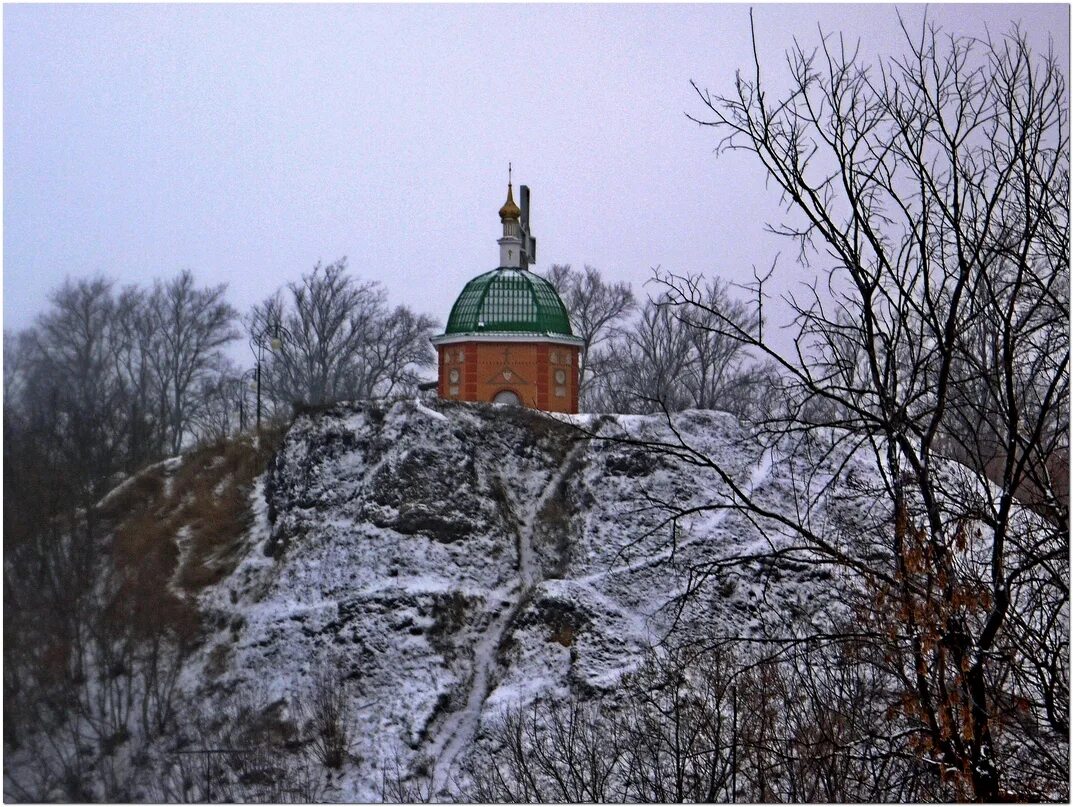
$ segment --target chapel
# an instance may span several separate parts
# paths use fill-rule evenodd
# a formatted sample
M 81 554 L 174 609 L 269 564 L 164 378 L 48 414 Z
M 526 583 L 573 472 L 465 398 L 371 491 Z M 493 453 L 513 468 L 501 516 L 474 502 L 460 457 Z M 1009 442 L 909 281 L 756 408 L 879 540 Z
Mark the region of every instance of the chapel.
M 560 413 L 578 412 L 578 382 L 581 339 L 572 334 L 568 312 L 552 284 L 528 270 L 536 258 L 536 239 L 532 237 L 529 224 L 529 187 L 520 187 L 521 208 L 514 202 L 512 184 L 508 179 L 507 200 L 498 212 L 502 225 L 498 267 L 473 278 L 465 286 L 451 309 L 444 333 L 431 339 L 438 353 L 438 396 L 448 400 L 520 405 Z

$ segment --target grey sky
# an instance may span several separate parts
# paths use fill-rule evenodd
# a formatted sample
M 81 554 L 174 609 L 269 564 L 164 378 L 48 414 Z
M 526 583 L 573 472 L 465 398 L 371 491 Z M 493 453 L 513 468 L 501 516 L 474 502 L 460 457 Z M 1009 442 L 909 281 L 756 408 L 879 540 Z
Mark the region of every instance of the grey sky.
M 597 265 L 607 276 L 640 284 L 654 267 L 746 279 L 751 264 L 767 265 L 780 248 L 782 281 L 793 279 L 792 249 L 762 232 L 764 222 L 779 219 L 779 205 L 746 155 L 714 156 L 714 134 L 686 120 L 684 112 L 702 113 L 688 80 L 718 91 L 730 89 L 736 68 L 751 66 L 747 5 L 635 6 L 5 6 L 4 11 L 4 327 L 28 326 L 65 275 L 105 274 L 126 282 L 165 277 L 189 267 L 202 283 L 228 282 L 231 302 L 242 311 L 321 261 L 348 255 L 353 273 L 385 283 L 391 298 L 444 319 L 466 279 L 497 265 L 498 209 L 505 196 L 507 162 L 514 162 L 516 184 L 531 185 L 540 271 L 554 262 Z M 794 37 L 815 42 L 817 24 L 861 39 L 865 53 L 902 48 L 893 5 L 758 5 L 755 10 L 761 56 L 775 72 Z M 1005 30 L 1018 19 L 1041 50 L 1051 35 L 1058 53 L 1068 63 L 1067 5 L 932 5 L 927 13 L 947 30 L 974 35 Z M 918 25 L 924 6 L 902 6 L 903 16 Z

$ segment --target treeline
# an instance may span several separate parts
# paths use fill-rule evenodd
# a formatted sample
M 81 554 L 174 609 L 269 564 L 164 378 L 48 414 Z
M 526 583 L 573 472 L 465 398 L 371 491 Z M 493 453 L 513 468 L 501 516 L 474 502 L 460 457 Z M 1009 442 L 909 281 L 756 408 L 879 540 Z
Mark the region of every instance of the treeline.
M 226 286 L 199 286 L 189 270 L 150 285 L 121 287 L 106 278 L 68 280 L 50 296 L 50 307 L 30 328 L 4 336 L 5 523 L 29 529 L 66 502 L 85 507 L 99 499 L 119 478 L 166 456 L 252 428 L 256 420 L 275 421 L 287 418 L 295 406 L 410 392 L 435 363 L 429 340 L 438 323 L 404 306 L 389 307 L 383 286 L 351 276 L 344 259 L 313 270 L 242 315 L 226 300 Z M 690 408 L 722 409 L 744 415 L 754 412 L 772 375 L 770 367 L 753 361 L 740 342 L 723 335 L 714 323 L 693 323 L 659 297 L 639 305 L 627 284 L 605 281 L 596 269 L 555 265 L 548 274 L 569 308 L 575 331 L 585 342 L 580 384 L 582 410 L 631 413 Z M 704 287 L 710 305 L 751 330 L 760 323 L 746 305 L 730 296 L 727 284 L 715 279 Z M 236 364 L 234 345 L 244 339 L 249 345 L 249 365 Z
M 630 414 L 645 414 L 694 408 L 727 411 L 743 417 L 757 416 L 776 377 L 773 364 L 759 361 L 734 331 L 758 335 L 762 320 L 757 310 L 734 296 L 726 280 L 693 278 L 703 296 L 705 307 L 684 312 L 664 290 L 639 302 L 628 284 L 605 280 L 600 271 L 590 266 L 578 271 L 568 264 L 552 266 L 546 275 L 559 292 L 569 312 L 574 333 L 583 340 L 583 361 L 580 378 L 580 407 L 582 411 Z
M 189 271 L 147 286 L 120 286 L 105 278 L 69 280 L 51 295 L 49 309 L 29 328 L 4 339 L 4 740 L 6 797 L 21 800 L 129 801 L 147 797 L 164 800 L 227 798 L 217 772 L 221 760 L 183 756 L 178 728 L 193 725 L 206 738 L 228 729 L 215 715 L 196 715 L 197 705 L 181 701 L 177 677 L 207 628 L 194 598 L 203 587 L 224 575 L 248 524 L 253 480 L 266 466 L 281 424 L 295 406 L 411 390 L 420 368 L 433 364 L 429 337 L 437 323 L 404 307 L 389 308 L 383 288 L 348 275 L 342 259 L 289 284 L 243 317 L 228 301 L 225 286 L 200 286 Z M 256 798 L 276 802 L 289 797 L 273 789 L 299 781 L 316 788 L 318 764 L 301 753 L 242 762 L 260 767 Z M 230 356 L 237 341 L 249 340 L 253 366 L 242 367 Z M 160 792 L 144 790 L 146 765 L 162 773 Z M 263 428 L 253 432 L 258 393 L 265 411 Z M 205 783 L 206 792 L 191 793 L 190 775 Z M 292 730 L 305 749 L 302 725 Z
M 116 477 L 189 447 L 224 437 L 251 424 L 257 390 L 257 366 L 239 366 L 225 351 L 240 338 L 251 341 L 251 363 L 260 358 L 263 407 L 275 417 L 285 416 L 295 403 L 312 404 L 398 392 L 418 381 L 417 370 L 434 362 L 428 339 L 437 323 L 402 306 L 390 310 L 383 287 L 348 275 L 345 259 L 313 271 L 284 288 L 243 317 L 225 300 L 226 286 L 198 286 L 189 270 L 149 286 L 119 287 L 107 278 L 68 280 L 50 296 L 50 307 L 28 330 L 4 335 L 4 358 L 5 485 L 12 485 L 5 511 L 22 510 L 10 504 L 35 498 L 91 504 L 115 483 Z

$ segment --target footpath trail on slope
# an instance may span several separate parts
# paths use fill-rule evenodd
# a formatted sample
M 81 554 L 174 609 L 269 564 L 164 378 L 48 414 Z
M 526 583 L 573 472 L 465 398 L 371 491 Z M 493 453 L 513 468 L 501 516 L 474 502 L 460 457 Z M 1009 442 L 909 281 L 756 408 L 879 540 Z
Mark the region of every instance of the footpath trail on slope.
M 428 746 L 427 756 L 433 760 L 431 793 L 435 796 L 448 796 L 447 789 L 450 774 L 460 754 L 471 744 L 479 726 L 483 705 L 490 692 L 497 650 L 514 619 L 528 600 L 534 587 L 541 582 L 540 570 L 533 551 L 532 540 L 539 516 L 550 498 L 555 494 L 578 453 L 584 449 L 586 443 L 578 442 L 564 456 L 557 469 L 553 471 L 540 494 L 527 509 L 518 523 L 517 543 L 518 549 L 518 579 L 505 596 L 490 602 L 489 613 L 495 614 L 474 649 L 473 671 L 466 700 L 462 708 L 448 716 Z

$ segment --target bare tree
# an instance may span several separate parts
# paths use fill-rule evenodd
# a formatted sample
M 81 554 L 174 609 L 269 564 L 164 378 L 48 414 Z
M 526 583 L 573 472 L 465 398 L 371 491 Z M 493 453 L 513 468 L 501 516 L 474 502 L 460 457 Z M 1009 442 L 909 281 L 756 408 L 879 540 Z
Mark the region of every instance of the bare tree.
M 509 709 L 492 732 L 491 744 L 474 762 L 469 772 L 473 799 L 477 801 L 525 803 L 625 801 L 630 794 L 626 771 L 627 742 L 621 724 L 602 702 L 570 701 L 535 702 L 528 707 Z
M 821 277 L 804 298 L 788 297 L 800 329 L 790 358 L 708 303 L 695 278 L 663 276 L 667 299 L 690 319 L 710 315 L 721 330 L 778 365 L 786 404 L 761 425 L 760 437 L 805 465 L 822 445 L 837 478 L 861 452 L 870 455 L 880 481 L 869 497 L 880 503 L 849 533 L 821 529 L 810 520 L 815 502 L 799 493 L 795 517 L 769 509 L 738 484 L 718 460 L 679 442 L 664 447 L 719 473 L 741 507 L 774 535 L 793 536 L 797 554 L 841 567 L 848 597 L 858 592 L 862 632 L 900 701 L 896 719 L 906 721 L 903 748 L 927 764 L 953 795 L 991 801 L 1003 798 L 1062 798 L 1068 789 L 1068 505 L 1051 470 L 1068 462 L 1068 250 L 1068 143 L 1065 81 L 1053 55 L 1034 55 L 1021 31 L 986 42 L 947 36 L 928 25 L 915 34 L 906 30 L 907 54 L 868 68 L 840 38 L 825 37 L 814 52 L 797 47 L 789 54 L 790 90 L 778 99 L 768 90 L 759 64 L 724 97 L 697 90 L 710 117 L 697 120 L 723 134 L 722 147 L 752 153 L 795 217 L 774 229 L 799 243 L 801 260 Z M 954 442 L 968 465 L 954 466 L 943 458 Z M 838 418 L 828 425 L 802 415 L 810 409 Z M 1041 514 L 1017 506 L 1018 496 Z
M 195 395 L 198 385 L 215 376 L 221 357 L 220 348 L 239 336 L 233 325 L 237 312 L 223 299 L 226 285 L 196 289 L 192 273 L 184 271 L 167 283 L 157 282 L 147 301 L 151 341 L 147 347 L 148 362 L 154 376 L 160 421 L 164 426 L 165 444 L 169 453 L 178 454 L 197 414 L 199 400 Z
M 66 282 L 51 296 L 51 308 L 37 320 L 36 325 L 16 339 L 20 357 L 13 371 L 5 377 L 11 399 L 5 401 L 5 420 L 13 438 L 34 440 L 41 454 L 37 459 L 50 468 L 65 467 L 62 477 L 75 483 L 74 495 L 81 504 L 87 504 L 103 494 L 113 473 L 122 467 L 126 439 L 125 392 L 113 369 L 113 355 L 120 337 L 116 325 L 116 305 L 110 281 L 100 278 Z
M 623 330 L 601 359 L 606 370 L 599 380 L 600 410 L 624 413 L 645 413 L 662 410 L 677 411 L 688 407 L 688 398 L 681 382 L 688 372 L 690 361 L 690 334 L 676 317 L 671 307 L 649 300 L 642 309 L 638 321 L 631 327 Z
M 600 375 L 602 364 L 596 351 L 598 347 L 613 335 L 616 324 L 636 309 L 636 302 L 629 284 L 619 282 L 609 283 L 604 281 L 599 271 L 587 264 L 582 272 L 575 271 L 569 264 L 554 264 L 545 276 L 563 299 L 570 316 L 573 332 L 583 340 L 582 353 L 583 358 L 579 371 L 579 389 L 583 405 L 587 407 L 594 376 Z
M 626 413 L 648 413 L 658 411 L 679 411 L 686 408 L 721 409 L 743 415 L 755 407 L 758 392 L 771 384 L 771 368 L 756 364 L 737 333 L 729 333 L 722 321 L 733 322 L 737 330 L 753 334 L 758 332 L 758 318 L 745 304 L 731 297 L 726 282 L 716 279 L 706 283 L 698 277 L 687 278 L 705 305 L 687 310 L 666 294 L 646 301 L 636 321 L 617 330 L 602 352 L 593 355 L 602 373 L 591 381 L 590 400 L 598 410 Z M 654 279 L 658 284 L 666 276 L 657 270 Z
M 360 350 L 361 359 L 356 368 L 353 383 L 353 398 L 370 398 L 377 395 L 385 396 L 412 390 L 420 380 L 419 370 L 431 366 L 433 361 L 428 339 L 437 326 L 436 322 L 428 316 L 415 313 L 406 307 L 400 306 L 389 312 L 385 309 L 372 324 Z
M 203 444 L 226 438 L 243 428 L 249 409 L 249 374 L 241 372 L 232 362 L 221 357 L 212 375 L 203 378 L 197 386 L 195 394 L 199 403 L 191 422 L 190 431 L 196 441 Z
M 901 752 L 881 717 L 886 708 L 883 677 L 875 671 L 863 675 L 853 655 L 861 649 L 834 642 L 808 642 L 791 651 L 759 652 L 754 648 L 700 647 L 694 642 L 652 650 L 637 671 L 626 676 L 617 691 L 586 701 L 547 700 L 508 710 L 478 746 L 470 767 L 470 798 L 487 802 L 635 801 L 642 803 L 807 802 L 917 800 L 940 796 L 922 763 Z
M 351 727 L 353 690 L 331 667 L 321 667 L 314 672 L 310 689 L 297 704 L 297 712 L 307 736 L 307 741 L 312 754 L 325 767 L 339 769 L 348 758 L 352 744 Z
M 400 307 L 388 312 L 385 292 L 376 282 L 360 282 L 346 272 L 345 258 L 327 266 L 318 265 L 308 274 L 256 308 L 247 323 L 252 339 L 264 348 L 266 342 L 273 346 L 261 375 L 269 395 L 283 407 L 294 402 L 315 405 L 347 399 L 369 398 L 398 391 L 415 383 L 417 370 L 432 365 L 433 355 L 428 339 L 436 325 L 432 319 Z
M 230 327 L 235 312 L 222 299 L 224 287 L 195 289 L 191 273 L 184 272 L 166 284 L 158 282 L 150 294 L 132 285 L 116 295 L 111 282 L 103 278 L 66 282 L 52 297 L 52 306 L 27 333 L 5 339 L 19 354 L 5 380 L 11 400 L 6 409 L 12 423 L 37 420 L 42 432 L 48 432 L 52 452 L 89 481 L 88 501 L 100 496 L 112 481 L 112 474 L 121 470 L 131 472 L 163 454 L 178 452 L 204 400 L 198 388 L 218 376 L 222 360 L 220 348 L 236 335 Z
M 127 408 L 127 446 L 126 471 L 132 472 L 165 453 L 165 429 L 161 414 L 159 384 L 152 371 L 148 351 L 154 339 L 154 326 L 146 292 L 135 285 L 122 290 L 116 302 L 114 326 L 116 336 L 112 344 L 112 360 L 115 374 L 122 389 Z
M 743 302 L 730 296 L 728 283 L 717 278 L 705 282 L 697 278 L 694 282 L 704 302 L 703 307 L 689 309 L 675 308 L 673 313 L 680 318 L 688 340 L 690 361 L 682 381 L 691 407 L 702 409 L 726 409 L 734 388 L 753 381 L 753 374 L 742 371 L 750 359 L 748 349 L 737 335 L 728 334 L 721 321 L 728 320 L 735 323 L 736 328 L 751 334 L 759 334 L 759 316 Z M 720 312 L 718 316 L 711 315 L 711 310 Z

